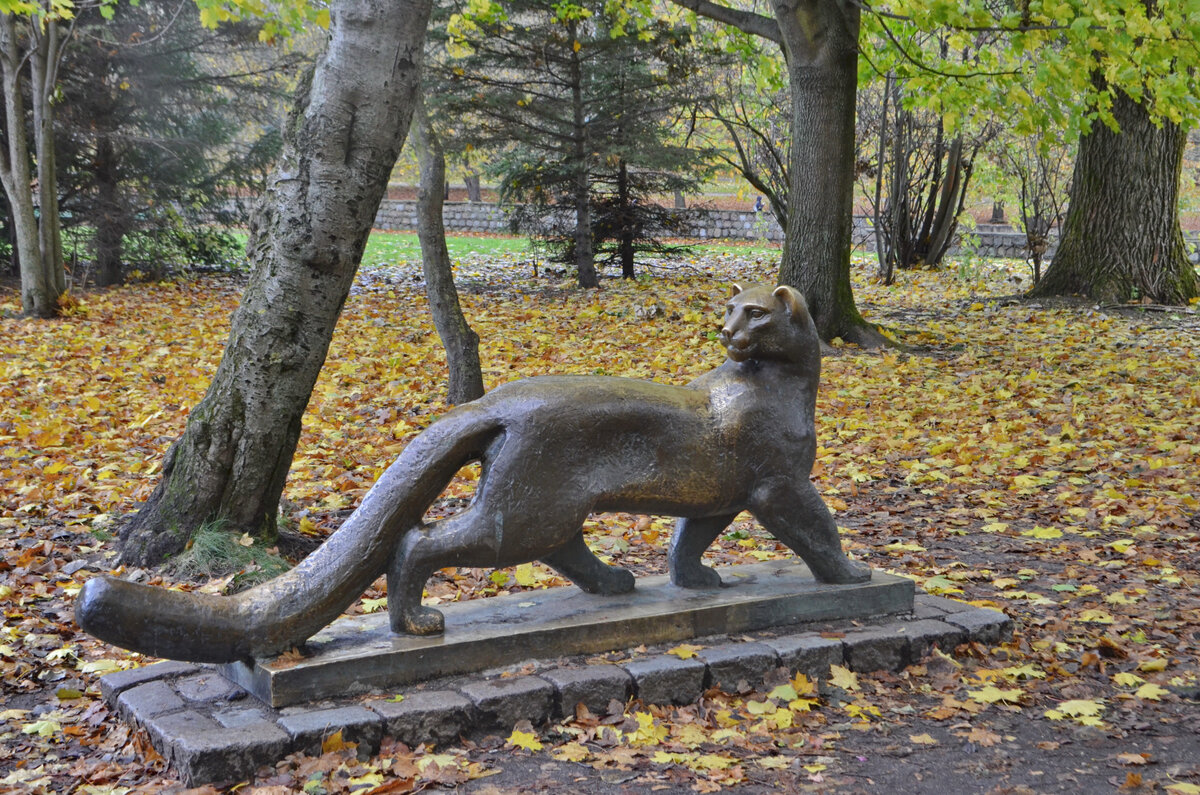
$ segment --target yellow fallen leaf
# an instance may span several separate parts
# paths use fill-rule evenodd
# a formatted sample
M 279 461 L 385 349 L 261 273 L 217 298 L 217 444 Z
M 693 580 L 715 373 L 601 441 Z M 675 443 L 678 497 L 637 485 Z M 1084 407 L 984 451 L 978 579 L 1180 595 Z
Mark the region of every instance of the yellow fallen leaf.
M 853 692 L 860 689 L 856 674 L 843 666 L 835 665 L 830 665 L 830 683 L 844 690 Z
M 1130 672 L 1119 672 L 1113 676 L 1114 683 L 1123 687 L 1134 687 L 1140 685 L 1146 681 L 1143 678 Z
M 1033 529 L 1021 532 L 1022 536 L 1045 540 L 1061 538 L 1063 534 L 1061 530 L 1054 528 L 1035 526 Z
M 1062 702 L 1057 708 L 1058 711 L 1066 715 L 1074 717 L 1085 716 L 1098 716 L 1104 709 L 1103 703 L 1098 700 L 1075 699 Z
M 1163 785 L 1163 789 L 1173 795 L 1200 795 L 1200 785 L 1184 782 L 1174 782 Z
M 1168 694 L 1168 690 L 1153 683 L 1147 683 L 1138 688 L 1134 695 L 1139 698 L 1149 700 L 1160 701 L 1161 697 Z
M 985 704 L 990 704 L 1000 702 L 1013 703 L 1017 703 L 1023 695 L 1023 691 L 1018 688 L 1004 689 L 998 688 L 993 684 L 976 691 L 968 691 L 968 696 L 974 701 Z
M 578 762 L 582 762 L 589 758 L 591 754 L 585 746 L 578 742 L 569 742 L 557 748 L 552 751 L 553 758 L 559 761 Z
M 910 735 L 909 738 L 911 743 L 918 745 L 938 745 L 939 741 L 927 733 L 921 733 L 923 734 Z
M 1164 658 L 1156 658 L 1142 661 L 1138 666 L 1139 670 L 1147 672 L 1160 672 L 1166 670 L 1169 662 Z
M 535 733 L 514 729 L 507 741 L 508 744 L 515 748 L 522 748 L 534 752 L 542 750 L 543 746 Z
M 697 652 L 704 647 L 688 644 L 682 644 L 667 651 L 667 653 L 678 657 L 681 659 L 688 659 L 697 656 Z

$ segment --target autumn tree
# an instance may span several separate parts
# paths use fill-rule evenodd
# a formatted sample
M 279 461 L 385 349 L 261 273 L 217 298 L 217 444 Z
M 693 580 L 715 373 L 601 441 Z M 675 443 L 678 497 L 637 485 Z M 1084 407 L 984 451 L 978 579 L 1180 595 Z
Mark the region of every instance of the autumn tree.
M 203 401 L 192 410 L 183 436 L 168 450 L 160 484 L 122 532 L 121 560 L 146 565 L 182 550 L 199 524 L 220 519 L 230 530 L 266 537 L 275 534 L 278 503 L 300 432 L 301 418 L 324 360 L 338 316 L 348 295 L 390 173 L 406 137 L 419 84 L 430 0 L 343 0 L 330 7 L 328 46 L 298 90 L 285 131 L 283 152 L 251 231 L 249 285 L 235 314 L 223 358 Z
M 1045 128 L 1067 131 L 1079 144 L 1068 208 L 1055 258 L 1034 291 L 1037 295 L 1085 294 L 1100 301 L 1144 297 L 1164 303 L 1178 303 L 1198 295 L 1197 278 L 1186 257 L 1178 216 L 1179 179 L 1186 130 L 1200 116 L 1200 88 L 1193 75 L 1200 62 L 1200 19 L 1191 4 L 1136 0 L 1068 0 L 1053 4 L 893 0 L 872 6 L 875 30 L 887 45 L 872 53 L 881 64 L 909 77 L 916 88 L 912 102 L 960 117 L 975 107 L 1003 110 L 1019 134 L 1037 135 Z M 950 31 L 951 54 L 972 47 L 976 54 L 971 62 L 925 54 L 911 44 L 933 25 Z
M 63 260 L 54 142 L 56 86 L 64 49 L 73 35 L 75 19 L 72 3 L 37 0 L 31 3 L 0 6 L 0 75 L 4 98 L 5 147 L 0 150 L 0 178 L 10 209 L 21 280 L 22 309 L 25 314 L 45 318 L 57 314 L 60 297 L 68 290 Z
M 269 122 L 282 103 L 281 77 L 303 61 L 294 49 L 257 45 L 258 24 L 248 23 L 204 29 L 195 5 L 144 0 L 137 5 L 121 4 L 105 19 L 94 8 L 80 11 L 79 40 L 63 60 L 59 90 L 58 131 L 59 192 L 66 223 L 91 228 L 94 281 L 101 286 L 120 283 L 127 259 L 150 271 L 170 262 L 211 262 L 229 260 L 237 251 L 235 238 L 210 223 L 235 188 L 247 185 L 245 177 L 261 168 L 261 156 L 269 156 L 270 147 L 259 146 L 259 138 L 271 135 Z
M 619 7 L 603 3 L 553 3 L 542 0 L 511 0 L 456 15 L 449 23 L 452 48 L 460 56 L 447 62 L 448 73 L 443 82 L 457 99 L 445 107 L 456 118 L 475 116 L 474 143 L 499 153 L 491 169 L 500 180 L 502 200 L 511 205 L 519 227 L 547 243 L 561 258 L 576 267 L 580 286 L 597 287 L 596 259 L 607 248 L 626 276 L 633 276 L 633 255 L 638 248 L 654 248 L 654 236 L 674 217 L 654 204 L 655 195 L 694 191 L 701 175 L 703 154 L 671 138 L 673 123 L 693 96 L 695 65 L 689 57 L 690 29 L 647 14 L 628 19 L 618 15 Z

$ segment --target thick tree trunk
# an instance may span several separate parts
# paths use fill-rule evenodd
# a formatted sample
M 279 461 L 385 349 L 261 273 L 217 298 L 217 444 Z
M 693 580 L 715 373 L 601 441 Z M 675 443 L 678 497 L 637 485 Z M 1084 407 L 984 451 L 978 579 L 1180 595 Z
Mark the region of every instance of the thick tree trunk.
M 467 173 L 464 177 L 464 182 L 467 192 L 469 203 L 482 203 L 481 179 L 480 174 L 472 170 Z
M 423 104 L 419 102 L 412 126 L 412 139 L 419 163 L 420 181 L 417 199 L 418 235 L 421 247 L 427 298 L 437 331 L 446 352 L 449 373 L 448 401 L 453 404 L 468 402 L 482 396 L 484 391 L 479 354 L 479 337 L 470 327 L 461 309 L 445 238 L 443 207 L 439 187 L 444 183 L 445 159 L 439 139 L 429 127 Z
M 407 134 L 417 92 L 430 0 L 343 0 L 332 5 L 328 48 L 316 65 L 310 81 L 298 90 L 298 104 L 286 126 L 284 149 L 252 231 L 249 253 L 253 265 L 250 282 L 235 316 L 223 359 L 204 399 L 191 413 L 185 433 L 168 452 L 160 485 L 122 533 L 121 561 L 146 566 L 183 549 L 194 529 L 207 521 L 221 521 L 232 531 L 268 537 L 275 533 L 277 506 L 301 428 L 301 418 L 328 349 L 334 327 L 352 283 L 391 170 Z
M 835 0 L 775 0 L 774 9 L 788 70 L 792 112 L 787 225 L 779 281 L 799 289 L 804 294 L 821 339 L 828 341 L 838 337 L 863 346 L 879 346 L 886 342 L 880 333 L 863 319 L 855 304 L 850 281 L 850 265 L 855 159 L 854 153 L 858 47 L 860 12 L 857 4 Z
M 1117 90 L 1112 112 L 1121 129 L 1118 134 L 1099 122 L 1081 140 L 1073 174 L 1069 205 L 1056 255 L 1032 294 L 1039 296 L 1082 294 L 1096 301 L 1121 302 L 1142 297 L 1163 304 L 1181 304 L 1198 295 L 1200 288 L 1187 254 L 1179 222 L 1178 199 L 1186 131 L 1166 120 L 1156 127 L 1143 106 Z

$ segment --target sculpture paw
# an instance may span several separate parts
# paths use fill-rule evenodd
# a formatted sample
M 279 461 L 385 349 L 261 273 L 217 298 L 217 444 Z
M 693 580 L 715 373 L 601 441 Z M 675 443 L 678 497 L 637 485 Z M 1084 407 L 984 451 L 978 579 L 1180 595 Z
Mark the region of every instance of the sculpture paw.
M 636 579 L 632 572 L 626 569 L 614 567 L 610 572 L 611 575 L 604 584 L 604 588 L 603 593 L 612 595 L 628 593 L 634 590 Z
M 869 581 L 873 575 L 871 567 L 863 563 L 847 559 L 834 571 L 824 572 L 816 577 L 821 582 L 835 584 L 855 584 Z
M 698 563 L 687 567 L 673 567 L 670 571 L 671 583 L 679 587 L 693 589 L 716 589 L 723 585 L 721 577 L 713 568 Z
M 403 617 L 404 628 L 409 634 L 422 636 L 444 634 L 444 616 L 440 611 L 430 608 L 421 606 L 405 613 Z

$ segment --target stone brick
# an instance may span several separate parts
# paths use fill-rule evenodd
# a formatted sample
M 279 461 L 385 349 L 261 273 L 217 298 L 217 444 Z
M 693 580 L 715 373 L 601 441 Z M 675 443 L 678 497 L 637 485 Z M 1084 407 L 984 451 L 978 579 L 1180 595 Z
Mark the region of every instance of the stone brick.
M 546 721 L 551 717 L 556 690 L 550 682 L 535 676 L 518 677 L 470 682 L 457 687 L 474 705 L 480 729 L 511 729 L 518 721 L 527 720 L 536 725 Z
M 737 692 L 739 682 L 744 682 L 752 688 L 757 688 L 762 682 L 765 676 L 780 665 L 775 649 L 765 643 L 737 642 L 703 649 L 698 652 L 698 657 L 706 664 L 708 671 L 707 685 L 719 688 L 726 692 Z
M 908 654 L 908 637 L 902 633 L 902 624 L 889 624 L 882 627 L 848 631 L 842 640 L 847 667 L 854 671 L 867 672 L 880 670 L 895 671 L 906 665 Z
M 378 751 L 383 733 L 383 719 L 379 714 L 361 706 L 346 706 L 336 708 L 310 711 L 281 717 L 277 722 L 292 738 L 294 748 L 311 754 L 319 754 L 324 740 L 341 730 L 344 741 L 357 743 L 359 758 L 367 758 Z
M 416 692 L 405 696 L 403 700 L 398 702 L 380 699 L 370 700 L 364 704 L 384 720 L 384 733 L 410 746 L 415 746 L 421 743 L 450 743 L 469 731 L 473 724 L 472 716 L 473 704 L 461 693 L 445 690 Z
M 1012 621 L 1002 612 L 986 608 L 971 608 L 966 611 L 950 614 L 945 617 L 944 621 L 965 630 L 969 635 L 971 640 L 987 644 L 998 643 L 1011 637 L 1013 629 Z
M 629 699 L 633 689 L 633 679 L 627 671 L 616 665 L 595 664 L 576 668 L 557 668 L 539 674 L 555 687 L 555 715 L 568 717 L 574 715 L 576 706 L 581 702 L 593 713 L 604 713 L 610 701 L 616 700 L 623 703 Z
M 706 665 L 697 659 L 683 659 L 670 655 L 658 655 L 635 660 L 621 665 L 634 679 L 636 697 L 647 704 L 689 704 L 699 698 L 704 688 L 706 673 Z
M 956 647 L 967 639 L 967 632 L 961 628 L 941 620 L 925 619 L 905 623 L 902 628 L 909 641 L 908 662 L 915 663 L 927 656 L 935 645 L 945 653 L 952 653 Z
M 274 724 L 276 720 L 275 716 L 267 711 L 270 709 L 256 699 L 228 704 L 217 705 L 210 714 L 213 719 L 222 726 L 228 728 L 242 728 L 262 723 Z
M 151 681 L 187 675 L 199 670 L 198 666 L 186 662 L 169 661 L 143 667 L 116 672 L 103 676 L 99 681 L 102 697 L 112 705 L 116 696 L 128 689 Z
M 248 695 L 245 690 L 215 671 L 205 671 L 200 673 L 182 678 L 175 682 L 175 689 L 185 700 L 195 703 L 214 703 L 242 699 Z
M 273 723 L 263 722 L 236 728 L 227 728 L 192 709 L 155 717 L 147 721 L 146 727 L 157 749 L 179 773 L 188 787 L 212 783 L 230 783 L 247 778 L 262 766 L 272 764 L 290 751 L 292 741 L 288 734 Z
M 117 710 L 122 719 L 131 724 L 142 725 L 149 719 L 156 716 L 184 709 L 185 703 L 167 682 L 159 679 L 136 686 L 123 692 L 117 698 Z
M 783 636 L 764 640 L 778 655 L 781 665 L 793 673 L 803 673 L 808 676 L 824 678 L 829 675 L 831 665 L 842 665 L 844 661 L 844 648 L 840 639 L 826 638 L 811 634 Z

